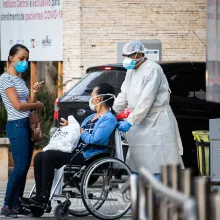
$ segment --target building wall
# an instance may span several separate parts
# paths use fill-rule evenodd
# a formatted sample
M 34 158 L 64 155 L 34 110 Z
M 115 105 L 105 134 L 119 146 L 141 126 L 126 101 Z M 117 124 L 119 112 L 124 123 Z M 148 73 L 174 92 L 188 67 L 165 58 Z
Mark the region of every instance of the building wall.
M 128 41 L 132 39 L 158 39 L 162 41 L 162 61 L 179 60 L 183 60 L 204 61 L 206 56 L 206 49 L 204 44 L 206 43 L 206 0 L 200 0 L 132 0 L 64 0 L 64 82 L 69 82 L 66 88 L 75 83 L 74 77 L 76 78 L 82 76 L 85 72 L 86 68 L 93 65 L 109 63 L 115 63 L 117 58 L 116 43 L 121 42 Z
M 63 0 L 63 30 L 64 28 L 63 35 L 63 62 L 64 74 L 63 79 L 64 83 L 66 86 L 64 87 L 64 91 L 77 82 L 82 76 L 82 72 L 81 68 L 82 64 L 81 55 L 82 54 L 81 49 L 81 0 Z

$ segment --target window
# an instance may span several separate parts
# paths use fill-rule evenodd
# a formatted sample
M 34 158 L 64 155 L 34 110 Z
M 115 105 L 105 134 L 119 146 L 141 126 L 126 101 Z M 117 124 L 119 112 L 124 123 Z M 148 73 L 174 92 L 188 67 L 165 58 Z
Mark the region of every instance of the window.
M 192 98 L 204 100 L 206 99 L 206 95 L 205 74 L 205 64 L 198 65 L 189 63 L 185 64 L 184 63 L 180 64 L 175 64 L 172 68 L 172 69 L 167 67 L 163 68 L 168 80 L 172 94 L 176 96 Z

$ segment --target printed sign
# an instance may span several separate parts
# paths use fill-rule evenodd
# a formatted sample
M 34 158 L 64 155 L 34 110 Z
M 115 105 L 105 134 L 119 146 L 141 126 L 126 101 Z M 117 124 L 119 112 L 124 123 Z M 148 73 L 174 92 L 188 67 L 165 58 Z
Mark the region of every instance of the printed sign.
M 9 51 L 12 46 L 16 44 L 22 44 L 26 46 L 30 51 L 30 61 L 62 61 L 63 57 L 63 24 L 62 20 L 63 14 L 63 0 L 1 0 L 1 60 L 4 61 L 8 60 Z
M 146 55 L 147 58 L 154 61 L 160 61 L 159 50 L 147 50 Z

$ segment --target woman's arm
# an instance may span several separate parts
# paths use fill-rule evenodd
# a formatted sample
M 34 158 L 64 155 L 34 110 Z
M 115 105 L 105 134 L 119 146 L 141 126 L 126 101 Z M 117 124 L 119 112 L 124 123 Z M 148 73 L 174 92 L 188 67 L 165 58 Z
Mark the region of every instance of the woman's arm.
M 37 101 L 37 95 L 40 90 L 41 87 L 44 82 L 44 81 L 40 82 L 41 83 L 36 82 L 33 86 L 33 95 L 32 96 L 28 98 L 28 103 L 36 103 Z
M 35 109 L 39 109 L 44 107 L 43 103 L 39 102 L 34 103 L 30 103 L 20 102 L 17 92 L 15 88 L 16 87 L 10 87 L 6 89 L 5 92 L 8 97 L 9 100 L 15 109 L 19 111 L 27 111 Z
M 31 97 L 28 98 L 28 103 L 36 103 L 37 101 L 37 93 L 33 93 Z

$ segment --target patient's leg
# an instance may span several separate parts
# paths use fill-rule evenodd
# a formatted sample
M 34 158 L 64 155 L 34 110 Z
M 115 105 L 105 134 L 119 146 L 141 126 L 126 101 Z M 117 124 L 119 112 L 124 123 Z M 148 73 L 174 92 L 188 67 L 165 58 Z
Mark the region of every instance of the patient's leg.
M 49 195 L 50 189 L 51 188 L 47 186 L 50 185 L 51 187 L 54 176 L 54 169 L 58 169 L 62 167 L 64 165 L 68 164 L 71 158 L 72 154 L 70 153 L 65 153 L 60 151 L 54 150 L 49 150 L 45 152 L 44 151 L 42 158 L 42 185 L 41 194 L 44 195 Z
M 39 196 L 41 192 L 42 186 L 42 156 L 44 152 L 40 152 L 35 156 L 34 161 L 34 172 L 36 187 L 36 195 Z
M 71 153 L 66 153 L 59 151 L 53 150 L 49 150 L 45 152 L 41 152 L 40 156 L 37 157 L 36 161 L 40 157 L 42 167 L 41 172 L 41 176 L 39 174 L 40 170 L 38 166 L 36 172 L 37 174 L 36 179 L 41 177 L 41 185 L 40 195 L 34 198 L 30 198 L 30 202 L 34 204 L 42 204 L 47 202 L 49 198 L 50 188 L 51 190 L 52 183 L 54 176 L 54 169 L 58 169 L 62 167 L 64 165 L 69 164 L 70 160 L 73 156 L 73 154 Z M 82 154 L 78 154 L 76 158 L 74 158 L 73 164 L 77 165 L 81 165 L 84 164 L 84 158 Z M 38 192 L 40 188 L 39 186 L 38 190 Z M 37 185 L 40 186 L 40 184 Z M 37 162 L 36 165 L 38 164 Z

